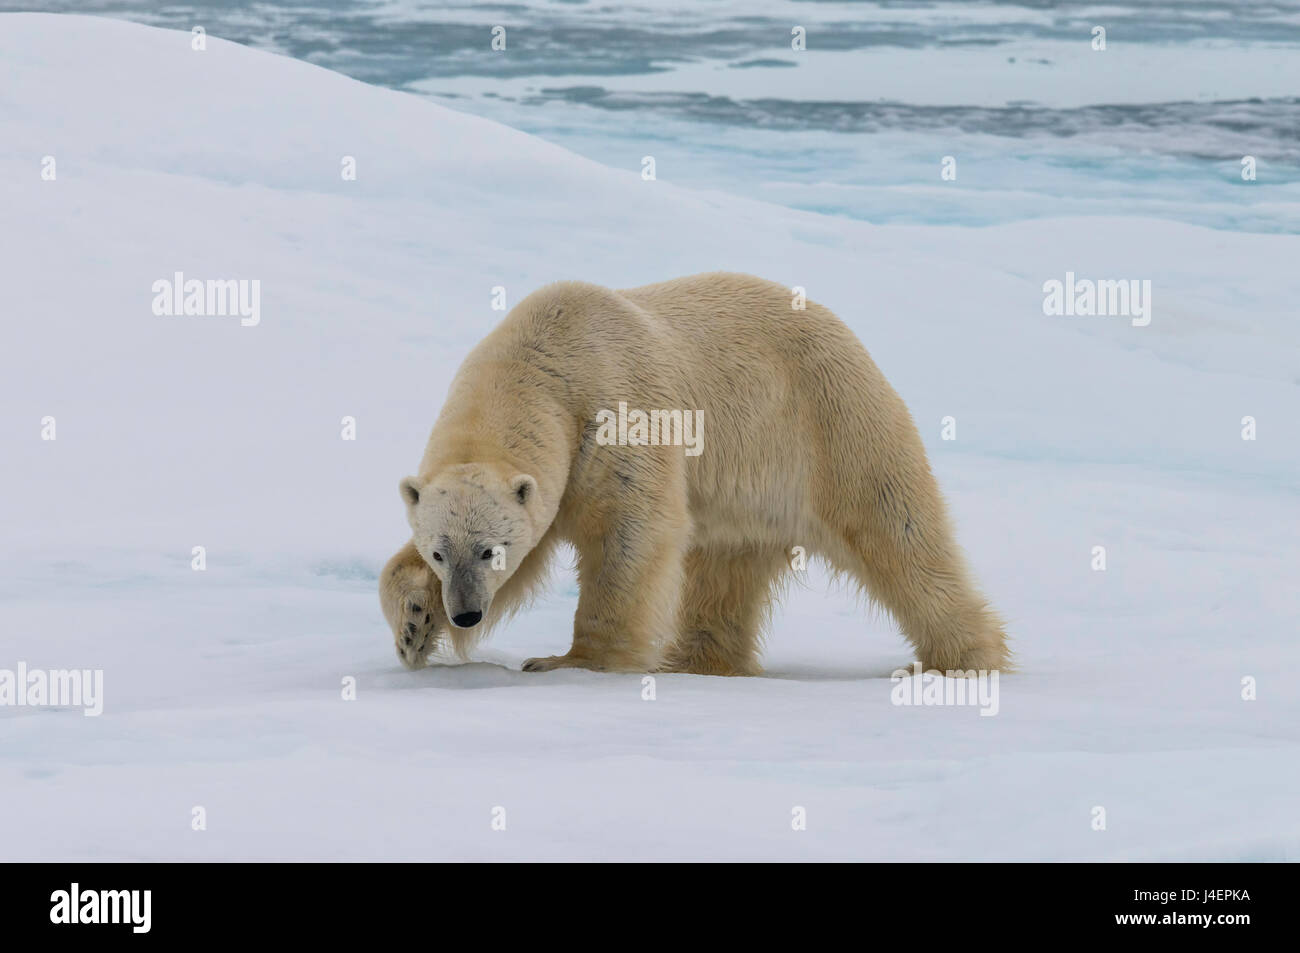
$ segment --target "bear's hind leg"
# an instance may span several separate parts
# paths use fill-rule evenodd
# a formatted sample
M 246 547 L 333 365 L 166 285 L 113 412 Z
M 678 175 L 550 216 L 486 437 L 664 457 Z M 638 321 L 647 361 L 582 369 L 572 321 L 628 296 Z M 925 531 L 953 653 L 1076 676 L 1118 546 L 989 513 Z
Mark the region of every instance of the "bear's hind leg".
M 780 550 L 696 547 L 687 556 L 677 641 L 667 650 L 659 671 L 725 676 L 759 675 L 760 633 L 766 618 L 775 581 L 788 566 Z
M 1011 661 L 1002 622 L 975 586 L 945 521 L 924 531 L 910 523 L 899 533 L 876 532 L 849 537 L 851 557 L 846 566 L 865 587 L 871 596 L 889 611 L 914 649 L 924 671 L 1010 671 Z

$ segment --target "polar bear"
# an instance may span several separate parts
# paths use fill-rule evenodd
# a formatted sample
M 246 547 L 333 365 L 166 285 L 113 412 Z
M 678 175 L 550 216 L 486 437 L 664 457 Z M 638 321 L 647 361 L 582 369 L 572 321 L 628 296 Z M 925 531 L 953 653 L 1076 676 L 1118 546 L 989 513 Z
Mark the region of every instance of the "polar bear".
M 797 546 L 851 577 L 893 616 L 927 671 L 1006 670 L 1011 662 L 1001 621 L 973 584 L 910 413 L 851 331 L 831 311 L 810 301 L 799 310 L 786 287 L 745 275 L 709 273 L 622 291 L 579 282 L 554 283 L 528 296 L 471 352 L 455 376 L 416 475 L 399 483 L 413 537 L 385 566 L 380 581 L 381 604 L 404 665 L 420 668 L 443 638 L 463 657 L 482 636 L 526 601 L 544 578 L 559 541 L 576 549 L 580 591 L 571 646 L 565 654 L 525 661 L 525 672 L 571 667 L 613 671 L 758 675 L 760 632 Z

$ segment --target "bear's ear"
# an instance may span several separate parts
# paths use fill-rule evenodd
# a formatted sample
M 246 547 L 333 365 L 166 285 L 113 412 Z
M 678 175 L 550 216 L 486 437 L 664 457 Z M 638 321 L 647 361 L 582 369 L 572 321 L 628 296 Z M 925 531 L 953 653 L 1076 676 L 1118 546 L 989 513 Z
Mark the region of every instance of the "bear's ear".
M 537 488 L 537 482 L 532 476 L 525 474 L 518 474 L 510 480 L 511 491 L 516 501 L 520 504 L 527 504 L 533 497 Z
M 415 477 L 406 477 L 400 482 L 399 487 L 400 493 L 403 500 L 408 507 L 412 507 L 418 503 L 420 496 L 420 490 L 417 481 Z

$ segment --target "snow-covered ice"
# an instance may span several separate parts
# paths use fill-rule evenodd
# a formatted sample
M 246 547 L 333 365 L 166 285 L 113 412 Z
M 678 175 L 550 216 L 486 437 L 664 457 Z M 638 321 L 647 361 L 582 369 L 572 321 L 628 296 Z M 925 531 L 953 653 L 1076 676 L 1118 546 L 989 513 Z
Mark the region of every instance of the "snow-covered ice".
M 1 518 L 0 667 L 103 669 L 105 712 L 0 707 L 0 859 L 1297 859 L 1300 855 L 1300 586 L 1300 467 L 1300 237 L 1227 232 L 1143 218 L 1055 218 L 987 228 L 874 226 L 641 179 L 639 154 L 614 170 L 487 120 L 214 38 L 198 53 L 187 34 L 85 17 L 0 14 Z M 415 468 L 452 371 L 496 320 L 491 289 L 504 285 L 511 305 L 548 280 L 574 277 L 620 288 L 720 268 L 803 286 L 853 327 L 913 411 L 980 581 L 1007 619 L 1022 670 L 1001 680 L 1000 711 L 891 705 L 889 673 L 911 659 L 894 627 L 813 571 L 776 614 L 761 680 L 659 676 L 650 702 L 637 675 L 519 672 L 523 658 L 567 649 L 576 594 L 571 573 L 558 574 L 549 597 L 496 634 L 469 665 L 400 670 L 375 597 L 377 570 L 407 536 L 396 481 Z M 1065 275 L 1152 280 L 1153 321 L 1044 316 L 1042 283 Z M 261 319 L 155 316 L 152 283 L 174 274 L 261 281 Z M 192 547 L 206 547 L 207 571 L 191 571 Z M 356 418 L 357 440 L 340 439 L 342 417 Z M 193 807 L 206 809 L 207 830 L 190 830 Z M 1106 547 L 1107 570 L 1092 570 L 1093 546 Z M 791 830 L 794 807 L 807 809 L 807 831 Z M 342 180 L 343 157 L 356 158 L 357 181 Z M 45 416 L 56 418 L 57 440 L 40 439 Z M 945 416 L 956 418 L 957 440 L 940 439 Z M 492 830 L 493 808 L 506 808 L 507 830 Z M 355 702 L 340 697 L 347 676 L 358 680 Z M 1257 421 L 1258 439 L 1241 439 L 1245 416 Z M 1257 700 L 1242 700 L 1244 678 L 1257 680 Z

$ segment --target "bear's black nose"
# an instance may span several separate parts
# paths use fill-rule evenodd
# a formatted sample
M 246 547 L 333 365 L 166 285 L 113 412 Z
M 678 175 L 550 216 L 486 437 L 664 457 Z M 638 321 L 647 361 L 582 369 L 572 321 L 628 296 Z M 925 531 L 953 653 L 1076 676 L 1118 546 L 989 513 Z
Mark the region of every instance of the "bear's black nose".
M 464 628 L 469 628 L 474 626 L 482 619 L 482 612 L 473 611 L 459 614 L 453 617 L 452 621 L 457 627 Z

